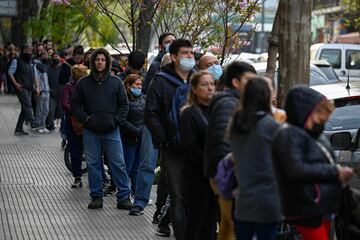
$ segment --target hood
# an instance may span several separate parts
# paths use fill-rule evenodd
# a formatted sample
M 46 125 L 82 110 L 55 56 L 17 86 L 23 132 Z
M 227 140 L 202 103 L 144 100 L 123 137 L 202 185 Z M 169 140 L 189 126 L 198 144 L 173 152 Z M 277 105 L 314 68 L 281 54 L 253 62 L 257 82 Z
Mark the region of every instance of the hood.
M 175 72 L 175 68 L 174 63 L 170 63 L 166 65 L 165 65 L 163 70 L 162 71 L 166 72 L 174 76 L 179 79 L 183 79 Z M 194 70 L 191 70 L 189 73 L 188 77 L 187 82 L 189 82 L 189 80 L 194 72 Z
M 103 80 L 107 78 L 110 74 L 112 62 L 111 57 L 108 51 L 103 48 L 98 48 L 92 53 L 90 62 L 91 76 L 97 81 Z M 106 66 L 103 74 L 104 74 L 102 78 L 100 80 L 100 74 L 97 70 L 95 66 L 95 62 L 96 56 L 99 54 L 104 54 L 106 58 Z
M 287 116 L 287 122 L 298 127 L 303 128 L 308 118 L 311 113 L 315 108 L 317 104 L 326 99 L 326 97 L 317 91 L 305 86 L 297 86 L 290 90 L 287 96 L 285 104 L 285 109 Z
M 226 88 L 224 91 L 218 92 L 215 94 L 216 95 L 212 98 L 208 113 L 212 112 L 212 109 L 216 104 L 219 101 L 223 98 L 228 97 L 232 97 L 236 98 L 240 100 L 240 92 L 238 90 L 230 88 Z

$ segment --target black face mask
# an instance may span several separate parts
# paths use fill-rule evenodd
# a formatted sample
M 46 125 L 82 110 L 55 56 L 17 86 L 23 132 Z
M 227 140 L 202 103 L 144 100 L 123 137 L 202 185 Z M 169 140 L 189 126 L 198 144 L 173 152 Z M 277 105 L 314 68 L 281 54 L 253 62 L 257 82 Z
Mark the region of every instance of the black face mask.
M 54 65 L 58 65 L 60 62 L 60 60 L 56 58 L 57 59 L 52 59 L 52 64 Z
M 325 128 L 325 124 L 324 123 L 318 124 L 319 123 L 314 123 L 312 129 L 308 129 L 307 132 L 314 138 L 318 138 L 323 132 Z
M 33 54 L 27 53 L 22 53 L 21 56 L 21 58 L 24 62 L 29 63 L 31 61 L 32 55 Z

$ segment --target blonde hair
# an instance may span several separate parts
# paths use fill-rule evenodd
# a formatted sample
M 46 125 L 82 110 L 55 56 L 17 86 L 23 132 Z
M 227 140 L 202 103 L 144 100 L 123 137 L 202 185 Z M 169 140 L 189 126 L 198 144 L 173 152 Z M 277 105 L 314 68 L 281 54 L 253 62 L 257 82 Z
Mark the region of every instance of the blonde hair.
M 88 69 L 85 65 L 79 64 L 77 64 L 71 67 L 71 73 L 73 77 L 74 80 L 77 81 L 83 77 L 88 75 L 89 74 Z
M 193 106 L 194 104 L 198 104 L 198 100 L 196 95 L 194 94 L 193 89 L 197 87 L 199 83 L 201 78 L 206 75 L 208 75 L 212 76 L 211 73 L 205 70 L 201 70 L 196 72 L 191 76 L 190 81 L 190 87 L 186 104 L 184 106 L 181 110 L 182 111 L 187 108 Z

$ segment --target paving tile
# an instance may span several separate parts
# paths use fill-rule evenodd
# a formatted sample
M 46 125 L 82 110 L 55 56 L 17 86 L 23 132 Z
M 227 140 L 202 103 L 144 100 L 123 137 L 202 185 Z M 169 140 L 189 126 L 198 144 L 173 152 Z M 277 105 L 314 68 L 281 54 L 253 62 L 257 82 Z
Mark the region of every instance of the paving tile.
M 155 235 L 156 226 L 151 223 L 155 206 L 150 206 L 145 209 L 144 215 L 137 217 L 128 216 L 128 211 L 117 210 L 115 196 L 104 197 L 104 208 L 100 210 L 88 210 L 89 195 L 86 174 L 83 178 L 84 187 L 80 189 L 74 189 L 70 188 L 73 179 L 71 174 L 64 165 L 63 152 L 60 147 L 61 139 L 58 132 L 42 135 L 32 133 L 28 136 L 17 137 L 13 135 L 14 128 L 20 109 L 16 97 L 0 95 L 0 240 L 56 239 L 70 239 L 83 240 L 100 239 L 135 240 L 150 239 L 164 239 Z M 155 187 L 150 195 L 155 199 Z M 26 131 L 30 132 L 27 126 Z

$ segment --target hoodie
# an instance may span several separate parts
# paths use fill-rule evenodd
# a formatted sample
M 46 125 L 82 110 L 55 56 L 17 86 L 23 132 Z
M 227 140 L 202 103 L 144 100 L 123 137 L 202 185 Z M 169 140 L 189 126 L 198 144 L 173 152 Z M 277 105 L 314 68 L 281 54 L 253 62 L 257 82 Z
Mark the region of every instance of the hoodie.
M 90 75 L 83 78 L 77 84 L 71 101 L 73 114 L 78 118 L 80 122 L 84 124 L 85 128 L 97 134 L 105 134 L 114 130 L 119 126 L 122 126 L 127 116 L 129 105 L 127 95 L 122 81 L 118 77 L 110 75 L 111 65 L 111 56 L 105 49 L 101 48 L 94 51 L 92 55 L 90 64 L 91 70 Z M 104 54 L 106 58 L 106 66 L 103 72 L 98 72 L 95 66 L 95 59 L 98 54 Z

